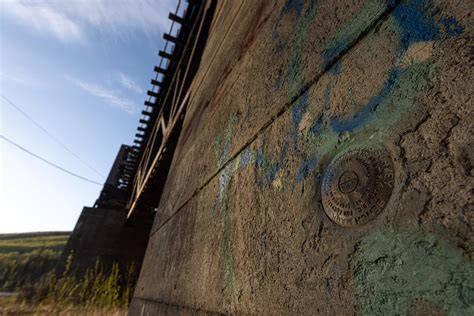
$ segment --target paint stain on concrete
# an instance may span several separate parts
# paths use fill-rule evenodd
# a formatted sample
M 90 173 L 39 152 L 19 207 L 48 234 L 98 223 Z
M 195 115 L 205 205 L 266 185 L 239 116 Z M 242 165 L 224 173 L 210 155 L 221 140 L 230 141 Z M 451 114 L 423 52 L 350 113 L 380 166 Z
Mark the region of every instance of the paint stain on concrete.
M 411 231 L 400 232 L 377 232 L 364 237 L 356 246 L 351 264 L 356 286 L 357 296 L 360 310 L 363 315 L 406 315 L 409 310 L 411 304 L 420 299 L 434 304 L 449 315 L 474 315 L 474 264 L 464 257 L 460 251 L 445 241 L 439 240 L 432 235 Z
M 375 18 L 377 18 L 385 11 L 389 8 L 394 7 L 396 0 L 367 0 L 358 12 L 346 23 L 340 28 L 336 32 L 330 39 L 323 52 L 323 69 L 325 69 L 332 63 L 341 56 L 342 53 L 359 37 L 361 32 L 368 29 L 373 23 Z M 338 65 L 333 71 L 338 71 Z
M 226 300 L 234 301 L 237 294 L 238 288 L 235 273 L 235 261 L 232 249 L 232 236 L 233 232 L 232 227 L 232 211 L 230 207 L 230 193 L 232 178 L 235 172 L 239 169 L 240 159 L 237 158 L 223 168 L 219 175 L 219 192 L 215 204 L 220 208 L 220 219 L 222 232 L 220 244 L 220 265 L 223 291 L 224 291 Z
M 427 42 L 420 42 L 412 44 L 408 49 L 400 61 L 400 67 L 405 68 L 416 63 L 420 63 L 425 61 L 429 59 L 432 55 L 434 47 L 434 43 L 432 40 Z
M 232 241 L 231 212 L 229 208 L 229 193 L 232 175 L 232 165 L 227 165 L 221 173 L 219 178 L 220 188 L 220 196 L 219 196 L 221 208 L 221 216 L 222 236 L 220 248 L 221 270 L 222 270 L 221 274 L 223 278 L 223 288 L 227 298 L 231 298 L 236 294 L 235 266 L 234 257 L 232 251 Z
M 235 159 L 230 163 L 225 165 L 229 157 L 231 148 L 233 124 L 234 119 L 230 116 L 227 122 L 226 127 L 222 135 L 218 135 L 214 143 L 214 150 L 217 162 L 217 168 L 224 167 L 218 176 L 219 181 L 218 194 L 216 199 L 211 207 L 210 214 L 212 220 L 214 217 L 215 210 L 219 209 L 221 228 L 220 255 L 220 265 L 223 291 L 227 300 L 233 300 L 237 292 L 234 257 L 232 251 L 232 235 L 231 210 L 229 206 L 229 194 L 231 186 L 232 175 L 238 170 L 240 163 L 240 156 Z
M 304 77 L 302 57 L 303 47 L 307 37 L 310 28 L 316 15 L 318 4 L 317 0 L 311 0 L 308 5 L 304 14 L 298 20 L 294 39 L 290 47 L 290 59 L 288 65 L 288 72 L 287 76 L 288 86 L 288 97 L 290 100 L 300 92 L 298 91 L 302 88 L 304 81 Z
M 422 110 L 416 103 L 416 96 L 426 87 L 435 66 L 431 58 L 434 50 L 433 41 L 460 34 L 463 30 L 454 19 L 449 18 L 438 21 L 428 14 L 431 1 L 409 0 L 396 7 L 387 22 L 399 36 L 399 46 L 397 52 L 397 60 L 390 70 L 386 81 L 380 90 L 356 113 L 349 117 L 328 117 L 331 101 L 331 85 L 327 85 L 323 99 L 323 111 L 318 115 L 312 115 L 307 92 L 292 106 L 290 128 L 276 158 L 272 158 L 261 148 L 254 150 L 247 148 L 224 168 L 219 175 L 219 191 L 216 204 L 220 209 L 222 228 L 221 257 L 222 277 L 225 292 L 233 298 L 237 290 L 234 257 L 232 253 L 232 230 L 229 197 L 232 178 L 235 173 L 253 165 L 257 172 L 257 189 L 271 188 L 279 190 L 283 189 L 281 170 L 288 154 L 302 160 L 296 175 L 296 181 L 301 182 L 316 168 L 320 160 L 329 154 L 336 155 L 348 146 L 355 144 L 371 146 L 377 146 L 387 140 L 407 114 Z M 368 236 L 359 243 L 353 262 L 354 275 L 357 282 L 361 311 L 365 314 L 380 314 L 406 313 L 409 304 L 416 299 L 428 300 L 451 314 L 471 312 L 473 298 L 472 269 L 455 250 L 429 236 L 423 236 L 416 233 L 386 233 Z M 292 45 L 288 70 L 288 98 L 296 95 L 304 80 L 301 52 L 310 25 L 316 13 L 317 1 L 312 1 L 303 13 L 302 1 L 289 1 L 282 14 L 294 12 L 298 18 L 297 33 Z M 369 17 L 376 16 L 375 11 L 386 10 L 386 6 L 392 6 L 394 1 L 385 2 L 372 0 L 366 3 L 358 14 L 335 35 L 326 48 L 323 58 L 328 65 L 343 52 L 356 35 L 352 30 L 364 28 Z M 222 167 L 229 158 L 232 135 L 232 118 L 229 118 L 225 131 L 215 140 L 215 150 L 218 168 Z M 427 268 L 436 275 L 426 283 L 422 282 L 425 275 L 415 256 L 438 263 Z M 337 62 L 330 73 L 335 77 L 341 74 L 341 67 Z M 412 278 L 420 281 L 409 291 Z M 374 291 L 383 281 L 387 285 L 378 292 Z M 416 271 L 416 276 L 407 275 L 407 271 Z M 472 273 L 466 276 L 467 267 Z M 434 290 L 429 290 L 427 286 L 432 286 Z
M 402 1 L 392 13 L 393 17 L 399 26 L 399 45 L 400 55 L 403 55 L 413 43 L 428 41 L 438 40 L 459 35 L 463 32 L 463 27 L 459 25 L 454 18 L 444 18 L 440 20 L 433 18 L 434 10 L 432 1 L 428 0 L 410 0 L 406 1 Z
M 222 167 L 228 158 L 230 151 L 231 144 L 232 138 L 232 123 L 233 121 L 231 117 L 227 121 L 227 125 L 223 135 L 218 135 L 214 143 L 214 152 L 218 162 L 217 167 L 220 168 Z
M 410 0 L 402 3 L 395 8 L 388 22 L 393 31 L 399 33 L 399 42 L 397 54 L 398 60 L 389 71 L 387 79 L 380 91 L 375 95 L 363 106 L 361 110 L 349 117 L 337 117 L 329 118 L 329 126 L 323 124 L 324 110 L 307 133 L 303 137 L 303 149 L 314 157 L 322 157 L 330 153 L 335 154 L 347 145 L 354 144 L 374 145 L 385 142 L 387 137 L 396 130 L 398 124 L 408 113 L 422 110 L 416 102 L 416 97 L 427 85 L 435 66 L 431 58 L 433 51 L 433 41 L 447 37 L 458 36 L 462 31 L 462 27 L 450 19 L 447 27 L 427 13 L 431 7 L 431 1 L 419 0 Z M 364 16 L 375 10 L 381 10 L 381 4 L 377 1 L 370 1 L 361 10 L 358 15 Z M 334 42 L 348 42 L 347 38 L 340 37 Z M 329 104 L 329 97 L 325 96 L 325 103 Z M 352 20 L 347 27 L 354 28 Z M 327 56 L 335 55 L 329 52 Z

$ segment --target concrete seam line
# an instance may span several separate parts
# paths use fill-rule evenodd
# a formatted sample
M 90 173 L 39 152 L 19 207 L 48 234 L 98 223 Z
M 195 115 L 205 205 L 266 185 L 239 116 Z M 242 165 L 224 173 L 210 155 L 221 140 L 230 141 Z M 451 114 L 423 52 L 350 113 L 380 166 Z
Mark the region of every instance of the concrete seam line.
M 214 311 L 197 308 L 191 307 L 193 306 L 175 304 L 159 301 L 153 299 L 147 298 L 138 297 L 134 297 L 133 300 L 137 300 L 156 305 L 162 305 L 167 306 L 184 309 L 193 311 L 200 312 L 208 313 L 216 315 L 225 315 L 225 314 Z
M 322 73 L 309 80 L 290 101 L 284 104 L 261 128 L 238 150 L 199 187 L 191 195 L 182 205 L 178 207 L 176 211 L 171 214 L 163 223 L 150 234 L 151 237 L 164 226 L 178 213 L 186 206 L 189 201 L 199 194 L 219 173 L 227 167 L 229 163 L 235 159 L 238 155 L 255 141 L 259 135 L 263 133 L 274 121 L 290 109 L 291 105 L 295 102 L 315 84 L 344 56 L 361 41 L 380 23 L 386 21 L 390 14 L 399 4 L 402 0 L 397 0 L 393 6 L 389 6 L 376 20 L 365 29 L 343 50 L 329 63 L 324 68 Z

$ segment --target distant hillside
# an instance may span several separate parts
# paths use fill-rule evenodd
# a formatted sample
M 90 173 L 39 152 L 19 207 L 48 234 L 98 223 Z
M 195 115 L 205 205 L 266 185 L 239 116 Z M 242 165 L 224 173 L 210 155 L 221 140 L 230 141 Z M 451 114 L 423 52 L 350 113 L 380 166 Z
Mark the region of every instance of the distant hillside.
M 20 233 L 16 233 L 0 234 L 0 240 L 15 239 L 29 238 L 33 237 L 34 238 L 38 237 L 39 238 L 43 237 L 62 236 L 68 236 L 72 233 L 69 231 L 52 231 L 50 232 L 34 232 Z
M 34 232 L 32 233 L 6 234 L 0 234 L 0 254 L 15 252 L 22 253 L 30 252 L 34 250 L 45 249 L 60 251 L 63 249 L 70 235 L 70 232 Z
M 5 291 L 12 291 L 31 286 L 40 281 L 43 276 L 53 271 L 59 259 L 61 253 L 70 235 L 70 232 L 34 232 L 30 233 L 8 234 L 0 234 L 0 290 Z

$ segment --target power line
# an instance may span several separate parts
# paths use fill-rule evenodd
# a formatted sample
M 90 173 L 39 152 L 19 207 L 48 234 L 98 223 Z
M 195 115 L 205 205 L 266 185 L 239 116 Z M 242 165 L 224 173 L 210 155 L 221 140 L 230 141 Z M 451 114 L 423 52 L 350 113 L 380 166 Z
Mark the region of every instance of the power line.
M 41 157 L 25 148 L 6 137 L 0 134 L 0 138 L 4 139 L 4 140 L 18 148 L 25 152 L 42 161 L 53 167 L 54 167 L 68 174 L 78 178 L 85 181 L 101 186 L 102 186 L 102 184 L 93 180 L 83 177 L 77 174 L 67 170 L 51 162 L 46 159 Z
M 25 117 L 29 120 L 37 127 L 41 130 L 54 141 L 67 151 L 77 159 L 84 165 L 94 172 L 102 178 L 104 178 L 104 176 L 98 171 L 82 159 L 56 137 L 53 135 L 46 129 L 37 122 L 30 116 L 21 108 L 10 100 L 4 95 L 2 94 L 2 98 Z

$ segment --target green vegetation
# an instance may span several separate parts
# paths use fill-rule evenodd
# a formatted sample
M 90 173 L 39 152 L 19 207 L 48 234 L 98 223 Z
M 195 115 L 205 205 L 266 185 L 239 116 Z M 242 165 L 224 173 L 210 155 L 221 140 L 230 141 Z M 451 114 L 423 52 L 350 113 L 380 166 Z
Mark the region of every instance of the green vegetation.
M 73 253 L 68 258 L 65 270 L 62 276 L 58 279 L 52 277 L 47 288 L 39 288 L 31 299 L 61 306 L 79 305 L 85 308 L 100 308 L 107 309 L 128 308 L 129 303 L 133 294 L 134 284 L 134 276 L 135 270 L 133 266 L 128 268 L 125 273 L 121 273 L 118 264 L 114 263 L 110 270 L 105 270 L 99 259 L 93 268 L 87 270 L 85 274 L 79 280 L 75 277 L 71 270 L 73 258 Z
M 70 234 L 69 232 L 0 234 L 0 291 L 20 293 L 18 297 L 0 297 L 3 305 L 9 306 L 7 310 L 0 309 L 0 314 L 8 312 L 17 313 L 36 311 L 47 311 L 58 312 L 69 311 L 74 315 L 79 310 L 102 315 L 104 311 L 121 314 L 123 310 L 127 308 L 133 293 L 135 270 L 133 266 L 122 273 L 119 268 L 118 264 L 113 264 L 111 269 L 106 269 L 99 261 L 79 279 L 71 271 L 73 255 L 69 256 L 64 273 L 58 277 L 55 270 Z
M 34 286 L 53 272 L 63 249 L 69 237 L 70 232 L 49 232 L 47 233 L 0 234 L 0 291 L 17 291 Z

